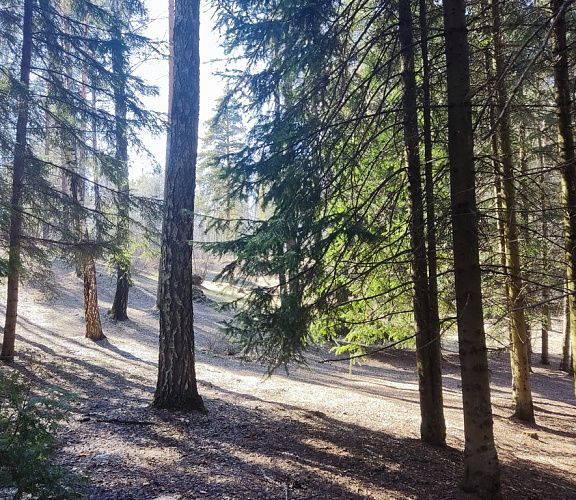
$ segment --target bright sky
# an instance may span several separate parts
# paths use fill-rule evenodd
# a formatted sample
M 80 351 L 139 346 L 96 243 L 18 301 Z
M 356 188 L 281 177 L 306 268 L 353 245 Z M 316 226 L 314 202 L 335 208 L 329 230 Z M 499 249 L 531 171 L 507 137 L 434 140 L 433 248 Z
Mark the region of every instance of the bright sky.
M 219 46 L 218 35 L 213 30 L 212 13 L 208 11 L 208 1 L 201 1 L 200 53 L 201 59 L 200 104 L 200 139 L 204 136 L 206 129 L 203 124 L 212 117 L 216 100 L 223 94 L 223 87 L 219 78 L 213 75 L 213 71 L 218 67 L 218 63 L 210 63 L 211 60 L 223 58 L 223 52 Z M 148 98 L 144 100 L 146 106 L 155 111 L 166 112 L 168 105 L 168 60 L 164 61 L 152 61 L 142 64 L 137 72 L 151 84 L 160 87 L 160 95 L 155 98 Z M 147 34 L 150 38 L 168 40 L 168 0 L 146 0 L 151 21 Z M 160 164 L 164 167 L 165 159 L 166 137 L 145 137 L 145 143 Z M 137 158 L 133 167 L 133 176 L 137 177 L 152 170 L 152 166 L 147 166 L 148 160 Z

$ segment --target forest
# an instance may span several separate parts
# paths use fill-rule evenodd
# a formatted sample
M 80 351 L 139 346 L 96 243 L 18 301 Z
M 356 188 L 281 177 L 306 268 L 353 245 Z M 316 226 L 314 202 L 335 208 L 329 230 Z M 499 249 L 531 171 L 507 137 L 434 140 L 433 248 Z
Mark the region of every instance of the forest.
M 4 315 L 0 361 L 0 498 L 164 499 L 567 499 L 576 498 L 576 381 L 576 158 L 573 118 L 576 107 L 576 13 L 571 0 L 237 0 L 166 0 L 167 40 L 150 34 L 150 4 L 143 0 L 0 0 L 0 309 Z M 224 57 L 210 65 L 224 90 L 204 128 L 199 111 L 208 105 L 199 89 L 209 48 L 199 28 L 206 21 L 218 35 Z M 169 74 L 166 113 L 152 110 L 148 102 L 161 91 L 141 67 L 152 61 L 157 72 Z M 150 137 L 166 138 L 165 158 L 157 159 L 149 148 Z

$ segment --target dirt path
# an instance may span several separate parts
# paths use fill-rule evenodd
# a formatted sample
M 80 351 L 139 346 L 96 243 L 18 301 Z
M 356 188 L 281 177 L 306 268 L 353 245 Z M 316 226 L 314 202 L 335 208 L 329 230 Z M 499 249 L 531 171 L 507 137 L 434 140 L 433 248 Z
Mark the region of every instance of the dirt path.
M 113 281 L 104 274 L 99 277 L 101 312 L 107 340 L 97 344 L 84 339 L 80 282 L 70 270 L 57 266 L 56 297 L 51 300 L 39 290 L 27 286 L 22 294 L 17 349 L 40 363 L 39 374 L 77 394 L 72 417 L 61 433 L 64 445 L 58 460 L 70 469 L 91 479 L 84 496 L 95 499 L 458 499 L 474 498 L 457 489 L 462 467 L 463 438 L 459 370 L 455 353 L 447 352 L 444 367 L 445 400 L 449 447 L 441 451 L 419 443 L 419 411 L 414 352 L 389 351 L 350 370 L 347 363 L 318 363 L 330 356 L 326 348 L 313 349 L 309 356 L 309 368 L 300 368 L 265 379 L 265 369 L 253 363 L 242 363 L 233 354 L 236 348 L 217 334 L 223 315 L 205 303 L 195 305 L 199 386 L 210 414 L 206 415 L 173 413 L 151 409 L 150 402 L 155 387 L 158 337 L 158 313 L 153 309 L 156 282 L 143 274 L 136 276 L 130 297 L 129 322 L 115 324 L 105 315 L 112 301 Z M 548 367 L 534 366 L 533 385 L 538 425 L 533 428 L 511 421 L 510 376 L 507 355 L 491 358 L 496 438 L 502 466 L 505 498 L 513 499 L 576 499 L 576 417 L 572 379 Z M 20 358 L 16 367 L 29 371 L 30 363 Z M 552 367 L 557 367 L 557 356 L 552 356 Z

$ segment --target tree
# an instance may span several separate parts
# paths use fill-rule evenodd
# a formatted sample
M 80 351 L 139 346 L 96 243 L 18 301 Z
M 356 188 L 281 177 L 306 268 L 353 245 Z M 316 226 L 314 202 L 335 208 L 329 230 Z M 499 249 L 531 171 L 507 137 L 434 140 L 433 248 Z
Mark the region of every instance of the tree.
M 465 447 L 464 453 L 465 469 L 462 486 L 467 491 L 475 492 L 485 499 L 501 499 L 500 467 L 494 440 L 489 378 L 482 300 L 478 239 L 478 210 L 476 204 L 476 192 L 474 162 L 474 139 L 470 95 L 470 61 L 464 0 L 445 0 L 443 4 L 444 18 L 448 104 L 448 147 L 450 167 L 455 284 L 464 417 Z
M 567 296 L 564 302 L 563 314 L 564 322 L 562 348 L 561 358 L 559 366 L 559 370 L 569 373 L 574 373 L 573 367 L 571 361 L 572 361 L 571 352 L 571 333 L 570 310 L 569 297 Z
M 446 430 L 443 411 L 440 340 L 436 314 L 433 314 L 433 305 L 431 301 L 431 289 L 429 284 L 424 211 L 424 199 L 422 187 L 417 104 L 417 91 L 414 67 L 414 48 L 412 16 L 409 0 L 400 0 L 398 4 L 399 14 L 399 36 L 401 48 L 402 67 L 404 123 L 404 136 L 410 206 L 410 224 L 412 260 L 412 275 L 414 291 L 413 299 L 416 328 L 416 339 L 421 418 L 421 437 L 424 442 L 445 447 Z
M 10 212 L 10 225 L 6 314 L 2 351 L 0 355 L 0 359 L 11 362 L 14 358 L 15 336 L 18 311 L 18 298 L 21 267 L 21 252 L 22 222 L 23 216 L 21 203 L 24 189 L 24 182 L 25 172 L 29 158 L 27 135 L 28 131 L 29 102 L 29 91 L 31 67 L 33 38 L 33 18 L 34 0 L 25 0 L 22 35 L 22 47 L 20 67 L 20 79 L 18 93 L 18 111 L 12 180 L 12 188 Z
M 207 134 L 203 140 L 203 151 L 199 163 L 201 167 L 200 175 L 203 179 L 197 179 L 196 211 L 208 216 L 228 221 L 232 226 L 232 220 L 247 217 L 247 202 L 250 194 L 246 194 L 246 200 L 237 200 L 230 196 L 231 188 L 229 184 L 235 167 L 234 158 L 243 148 L 246 131 L 243 126 L 239 103 L 224 102 L 225 97 L 221 97 L 216 105 L 216 114 L 210 122 Z
M 507 276 L 506 289 L 510 321 L 509 326 L 510 336 L 513 398 L 516 406 L 514 416 L 520 419 L 531 423 L 535 422 L 529 375 L 528 348 L 529 339 L 525 316 L 525 305 L 523 281 L 521 274 L 519 239 L 519 231 L 517 220 L 516 188 L 514 184 L 513 157 L 511 138 L 511 124 L 510 117 L 506 104 L 508 97 L 505 86 L 503 43 L 501 28 L 500 0 L 492 0 L 492 36 L 494 56 L 494 67 L 497 80 L 496 90 L 498 122 L 497 127 L 497 148 L 495 156 L 498 160 L 500 180 L 498 184 L 500 188 L 499 196 L 502 201 L 502 220 L 501 225 L 506 278 Z
M 92 178 L 87 165 L 91 161 L 98 165 L 108 180 L 118 178 L 117 160 L 109 153 L 115 149 L 115 134 L 111 133 L 114 117 L 109 110 L 113 108 L 113 66 L 110 55 L 114 45 L 109 28 L 114 17 L 106 7 L 82 0 L 71 2 L 32 2 L 32 28 L 26 23 L 20 24 L 16 22 L 21 17 L 20 6 L 2 10 L 2 22 L 10 20 L 9 57 L 3 60 L 3 84 L 14 85 L 17 81 L 15 63 L 6 61 L 25 59 L 29 49 L 29 85 L 17 84 L 15 90 L 24 96 L 29 117 L 27 131 L 21 127 L 14 138 L 9 132 L 2 136 L 3 154 L 10 143 L 12 151 L 17 151 L 16 142 L 26 134 L 25 169 L 19 170 L 22 161 L 14 154 L 17 185 L 21 186 L 18 214 L 14 219 L 19 241 L 18 250 L 18 273 L 20 278 L 45 271 L 55 256 L 74 257 L 81 271 L 83 264 L 91 261 L 92 271 L 84 273 L 85 284 L 93 290 L 85 295 L 92 303 L 87 309 L 87 331 L 102 331 L 98 321 L 96 329 L 91 328 L 88 319 L 96 317 L 97 309 L 94 258 L 106 250 L 116 249 L 116 238 L 111 235 L 113 221 L 109 204 L 117 195 L 116 191 Z M 150 89 L 132 75 L 126 73 L 126 105 L 131 116 L 130 125 L 132 130 L 143 127 L 159 129 L 156 116 L 142 109 L 139 97 L 143 93 L 150 93 Z M 142 49 L 149 41 L 129 31 L 125 36 L 130 47 Z M 15 324 L 14 309 L 10 305 L 7 309 L 7 334 L 5 346 L 10 351 L 11 324 Z M 130 202 L 144 213 L 151 213 L 154 205 L 130 198 Z M 15 39 L 28 40 L 30 29 L 34 35 L 34 43 L 24 44 L 21 52 Z M 89 195 L 97 190 L 106 194 L 93 201 Z M 137 10 L 142 8 L 137 0 L 131 0 L 130 7 Z M 93 93 L 92 107 L 87 102 L 88 91 Z M 92 234 L 95 227 L 99 234 L 94 242 Z M 135 135 L 130 134 L 131 143 L 138 144 Z M 9 288 L 14 292 L 14 281 L 10 280 Z M 10 115 L 9 111 L 2 109 L 3 115 Z
M 113 39 L 112 58 L 112 69 L 114 77 L 113 86 L 115 117 L 115 158 L 118 163 L 117 167 L 118 173 L 117 179 L 118 193 L 117 207 L 118 212 L 117 231 L 117 238 L 119 249 L 114 258 L 116 265 L 117 281 L 115 294 L 110 314 L 113 319 L 119 321 L 124 321 L 128 319 L 127 311 L 129 290 L 131 282 L 130 272 L 131 258 L 129 247 L 129 194 L 130 196 L 128 165 L 128 136 L 126 82 L 126 55 L 127 49 L 122 34 L 122 13 L 117 0 L 112 0 L 112 10 L 116 17 L 112 29 Z
M 567 38 L 566 12 L 572 3 L 564 0 L 553 0 L 551 4 L 554 24 L 553 31 L 554 39 L 554 79 L 557 121 L 558 152 L 561 171 L 562 187 L 562 201 L 564 209 L 564 227 L 566 262 L 566 276 L 567 284 L 573 371 L 576 371 L 576 223 L 576 155 L 573 132 L 571 90 Z
M 195 175 L 198 139 L 199 93 L 199 0 L 177 0 L 175 4 L 174 44 L 174 84 L 172 102 L 169 152 L 165 176 L 165 212 L 162 235 L 160 302 L 160 347 L 157 385 L 153 403 L 157 407 L 204 411 L 204 405 L 197 389 L 195 366 L 192 288 L 192 249 Z

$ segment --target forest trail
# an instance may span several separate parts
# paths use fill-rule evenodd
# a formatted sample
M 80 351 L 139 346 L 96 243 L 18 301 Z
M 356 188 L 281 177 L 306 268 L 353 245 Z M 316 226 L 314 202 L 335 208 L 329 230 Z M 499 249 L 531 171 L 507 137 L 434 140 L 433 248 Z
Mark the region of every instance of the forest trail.
M 457 488 L 462 469 L 463 425 L 457 354 L 446 351 L 443 366 L 448 449 L 436 449 L 419 443 L 419 405 L 414 352 L 389 350 L 350 368 L 347 362 L 320 362 L 333 357 L 326 346 L 310 349 L 307 367 L 296 367 L 267 378 L 265 367 L 238 359 L 236 347 L 218 334 L 218 323 L 226 317 L 209 304 L 195 303 L 198 384 L 209 413 L 205 415 L 167 412 L 149 406 L 155 387 L 158 350 L 158 313 L 153 309 L 156 290 L 152 267 L 135 275 L 129 299 L 129 322 L 113 323 L 106 314 L 113 298 L 114 281 L 102 271 L 99 276 L 100 313 L 107 339 L 97 344 L 84 338 L 81 279 L 61 264 L 54 264 L 55 280 L 53 288 L 26 286 L 22 290 L 17 345 L 17 366 L 74 393 L 72 417 L 60 432 L 63 444 L 57 460 L 68 469 L 90 479 L 84 490 L 86 499 L 211 499 L 474 499 Z M 503 493 L 508 499 L 576 499 L 576 415 L 572 379 L 557 370 L 559 333 L 551 341 L 551 368 L 535 363 L 532 381 L 537 423 L 534 428 L 511 420 L 510 373 L 508 354 L 495 354 L 490 358 L 496 440 L 503 471 Z M 216 287 L 207 282 L 207 294 L 213 296 Z

